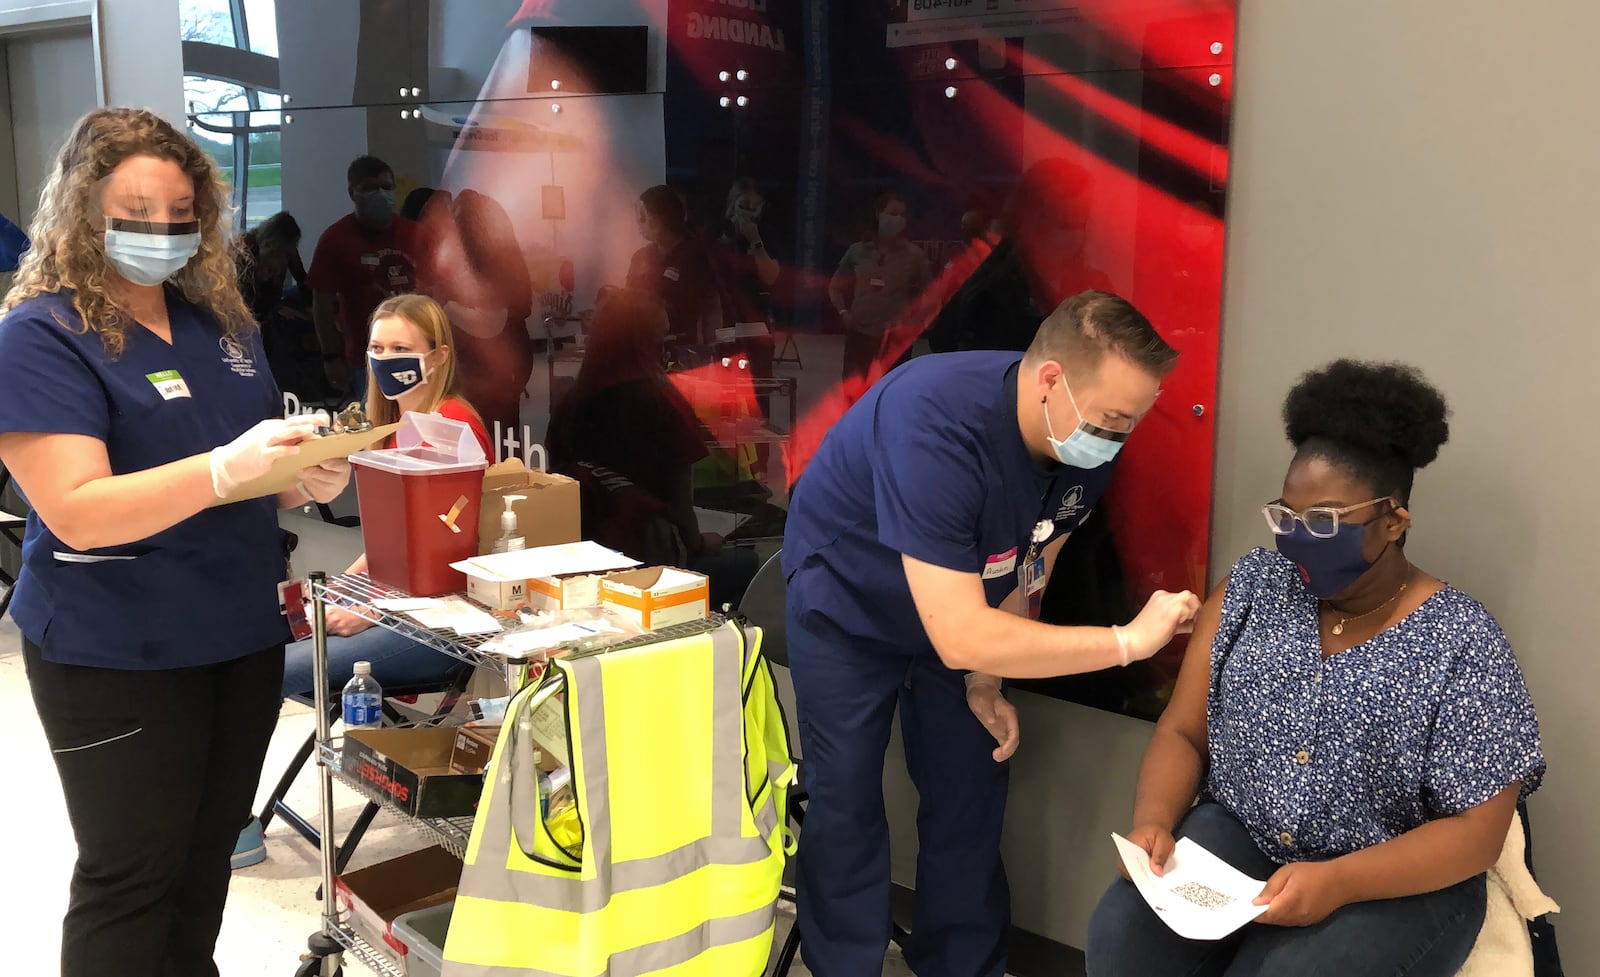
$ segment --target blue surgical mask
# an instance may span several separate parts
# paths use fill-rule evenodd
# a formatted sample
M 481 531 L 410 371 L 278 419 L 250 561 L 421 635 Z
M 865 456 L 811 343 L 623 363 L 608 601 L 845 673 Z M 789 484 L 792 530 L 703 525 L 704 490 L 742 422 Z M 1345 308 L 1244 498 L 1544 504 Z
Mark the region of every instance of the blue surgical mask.
M 907 224 L 906 216 L 900 215 L 880 214 L 878 227 L 880 236 L 884 238 L 896 238 L 905 232 Z
M 395 191 L 386 189 L 376 189 L 356 196 L 356 214 L 362 221 L 373 224 L 387 223 L 396 212 L 396 198 Z
M 1047 427 L 1048 441 L 1057 459 L 1064 465 L 1084 470 L 1097 468 L 1114 460 L 1127 439 L 1127 433 L 1107 430 L 1092 424 L 1083 419 L 1064 377 L 1062 383 L 1080 422 L 1064 441 L 1055 438 L 1047 401 L 1043 406 Z
M 198 222 L 161 223 L 113 218 L 107 218 L 104 245 L 108 260 L 117 273 L 130 282 L 144 286 L 158 285 L 183 269 L 199 250 L 201 239 Z
M 1296 564 L 1307 590 L 1320 599 L 1330 599 L 1345 591 L 1371 568 L 1372 562 L 1364 558 L 1363 547 L 1366 525 L 1341 522 L 1334 537 L 1315 537 L 1304 525 L 1297 522 L 1291 535 L 1275 536 L 1277 551 Z
M 386 399 L 395 400 L 426 382 L 428 374 L 425 355 L 410 353 L 374 354 L 368 353 L 368 363 L 379 390 Z

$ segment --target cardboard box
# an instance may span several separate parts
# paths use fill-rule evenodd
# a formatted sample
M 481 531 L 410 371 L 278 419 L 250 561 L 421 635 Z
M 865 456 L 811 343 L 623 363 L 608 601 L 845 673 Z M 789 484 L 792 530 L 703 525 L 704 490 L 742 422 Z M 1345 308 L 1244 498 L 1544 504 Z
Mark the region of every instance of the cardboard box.
M 461 817 L 474 815 L 483 787 L 483 768 L 462 770 L 451 764 L 457 732 L 454 728 L 353 729 L 345 735 L 342 763 L 345 773 L 384 792 L 400 809 L 412 817 Z
M 511 459 L 488 468 L 484 475 L 482 503 L 479 512 L 478 555 L 489 554 L 501 533 L 501 518 L 505 509 L 504 496 L 519 495 L 527 497 L 512 506 L 518 518 L 518 532 L 524 537 L 527 548 L 574 542 L 581 540 L 580 493 L 578 483 L 571 478 L 528 469 L 519 459 Z
M 456 730 L 456 739 L 452 750 L 451 765 L 461 770 L 474 769 L 482 770 L 488 767 L 502 727 L 498 724 L 492 725 L 470 725 L 461 727 Z
M 375 948 L 390 950 L 404 966 L 409 947 L 392 932 L 393 921 L 402 914 L 443 904 L 454 899 L 462 872 L 462 862 L 442 848 L 433 847 L 341 875 L 335 879 L 336 900 L 354 931 Z
M 512 611 L 527 607 L 537 610 L 556 610 L 595 607 L 600 605 L 599 583 L 604 574 L 619 569 L 639 565 L 637 561 L 591 542 L 575 542 L 527 549 L 511 553 L 483 555 L 451 565 L 466 575 L 468 596 L 493 610 Z
M 610 573 L 600 582 L 602 604 L 649 631 L 707 617 L 710 611 L 708 579 L 705 575 L 672 568 L 652 567 Z

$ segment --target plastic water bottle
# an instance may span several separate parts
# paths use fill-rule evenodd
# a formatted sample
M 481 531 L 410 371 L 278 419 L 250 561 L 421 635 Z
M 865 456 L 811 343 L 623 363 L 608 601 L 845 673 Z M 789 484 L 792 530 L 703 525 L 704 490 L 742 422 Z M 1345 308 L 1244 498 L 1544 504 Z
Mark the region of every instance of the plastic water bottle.
M 381 727 L 383 694 L 380 686 L 372 676 L 370 662 L 360 660 L 354 664 L 353 676 L 343 689 L 342 696 L 343 723 L 346 729 L 368 729 Z

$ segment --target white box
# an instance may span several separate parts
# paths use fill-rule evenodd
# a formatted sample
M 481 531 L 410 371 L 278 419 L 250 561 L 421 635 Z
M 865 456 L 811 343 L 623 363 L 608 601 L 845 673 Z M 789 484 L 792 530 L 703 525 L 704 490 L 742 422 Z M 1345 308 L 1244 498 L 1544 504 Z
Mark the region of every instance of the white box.
M 649 631 L 709 617 L 709 582 L 705 575 L 673 568 L 653 567 L 609 573 L 600 582 L 600 598 L 602 605 Z

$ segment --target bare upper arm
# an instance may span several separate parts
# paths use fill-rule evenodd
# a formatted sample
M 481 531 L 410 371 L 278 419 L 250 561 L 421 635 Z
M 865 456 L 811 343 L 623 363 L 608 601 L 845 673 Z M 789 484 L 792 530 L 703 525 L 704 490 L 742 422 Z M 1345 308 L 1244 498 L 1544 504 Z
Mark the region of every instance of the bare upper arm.
M 959 651 L 964 630 L 971 624 L 973 614 L 990 609 L 980 574 L 953 570 L 928 563 L 907 555 L 901 555 L 909 589 L 925 630 L 936 651 L 947 665 L 956 668 L 969 667 L 961 663 L 963 657 Z
M 0 459 L 39 518 L 59 536 L 71 523 L 67 509 L 70 495 L 85 484 L 112 475 L 105 443 L 97 438 L 78 434 L 11 432 L 0 435 Z
M 1195 629 L 1186 647 L 1184 658 L 1172 696 L 1158 723 L 1158 728 L 1177 733 L 1189 741 L 1203 758 L 1208 751 L 1207 717 L 1207 702 L 1210 685 L 1212 647 L 1220 625 L 1222 603 L 1228 583 L 1226 578 L 1212 592 L 1201 608 L 1195 622 Z

